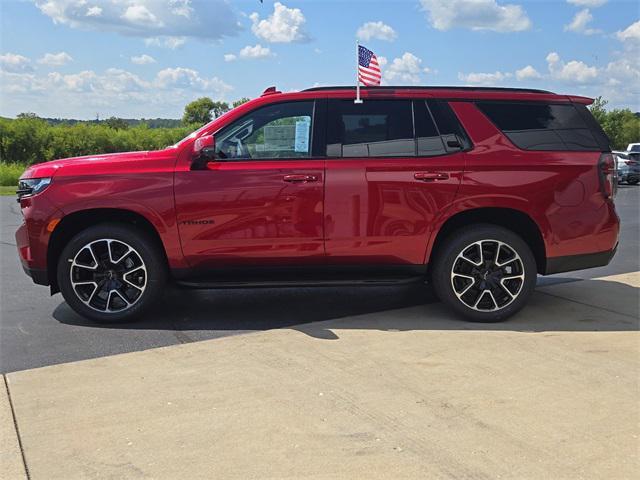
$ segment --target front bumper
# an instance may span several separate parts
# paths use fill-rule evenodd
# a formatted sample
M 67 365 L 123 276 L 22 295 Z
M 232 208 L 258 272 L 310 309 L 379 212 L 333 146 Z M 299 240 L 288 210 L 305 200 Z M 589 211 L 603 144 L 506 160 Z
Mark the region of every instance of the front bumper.
M 608 265 L 615 254 L 617 250 L 617 245 L 611 250 L 593 253 L 567 256 L 553 257 L 547 258 L 546 265 L 545 275 L 560 273 L 604 266 Z

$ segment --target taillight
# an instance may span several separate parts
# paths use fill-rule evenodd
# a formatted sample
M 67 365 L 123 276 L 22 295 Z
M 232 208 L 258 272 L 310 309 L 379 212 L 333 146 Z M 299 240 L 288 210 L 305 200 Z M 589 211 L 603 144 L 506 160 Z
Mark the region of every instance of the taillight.
M 600 157 L 598 164 L 600 179 L 601 190 L 605 198 L 610 198 L 615 196 L 617 188 L 616 170 L 615 157 L 610 153 L 603 153 Z

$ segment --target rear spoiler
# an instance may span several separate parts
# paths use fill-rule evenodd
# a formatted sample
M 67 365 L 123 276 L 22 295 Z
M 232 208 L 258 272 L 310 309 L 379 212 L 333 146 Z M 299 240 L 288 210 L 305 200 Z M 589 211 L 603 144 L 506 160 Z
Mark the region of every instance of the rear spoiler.
M 594 99 L 592 98 L 581 96 L 568 95 L 567 97 L 571 102 L 586 105 L 591 105 L 594 101 Z

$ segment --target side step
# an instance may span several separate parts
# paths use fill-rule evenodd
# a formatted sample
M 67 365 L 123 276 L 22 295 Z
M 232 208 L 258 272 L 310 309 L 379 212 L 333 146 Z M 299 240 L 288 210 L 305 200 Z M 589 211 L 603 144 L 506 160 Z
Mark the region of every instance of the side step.
M 228 289 L 251 288 L 275 288 L 308 287 L 363 286 L 385 286 L 400 285 L 414 283 L 425 282 L 425 276 L 413 276 L 411 277 L 380 278 L 326 279 L 284 279 L 262 280 L 252 281 L 248 280 L 244 281 L 235 280 L 231 281 L 217 280 L 191 280 L 187 281 L 183 280 L 175 282 L 182 287 L 196 289 Z

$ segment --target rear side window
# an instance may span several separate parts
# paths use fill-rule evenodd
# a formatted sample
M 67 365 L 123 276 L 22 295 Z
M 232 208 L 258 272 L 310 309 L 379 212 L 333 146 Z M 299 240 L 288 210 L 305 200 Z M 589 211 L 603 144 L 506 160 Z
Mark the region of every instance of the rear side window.
M 416 100 L 414 103 L 414 110 L 416 137 L 418 156 L 433 156 L 445 154 L 446 152 L 444 143 L 436 126 L 433 117 L 428 108 L 425 100 Z
M 461 149 L 467 149 L 471 147 L 471 143 L 465 132 L 452 109 L 446 101 L 436 100 L 428 100 L 427 103 L 439 130 L 445 145 L 446 150 L 449 152 L 459 151 Z M 460 145 L 459 147 L 451 146 L 452 142 L 456 142 Z
M 367 100 L 362 104 L 356 104 L 351 100 L 329 100 L 329 116 L 327 132 L 327 157 L 371 157 L 408 156 L 435 156 L 456 152 L 470 147 L 471 143 L 450 106 L 446 102 L 437 100 Z
M 415 156 L 415 149 L 411 100 L 387 100 L 366 101 L 361 104 L 356 104 L 351 100 L 329 100 L 329 119 L 327 133 L 327 156 L 334 157 L 376 157 L 399 156 Z
M 519 148 L 530 150 L 598 151 L 602 150 L 590 127 L 581 113 L 571 104 L 520 103 L 510 102 L 478 102 L 477 107 Z

